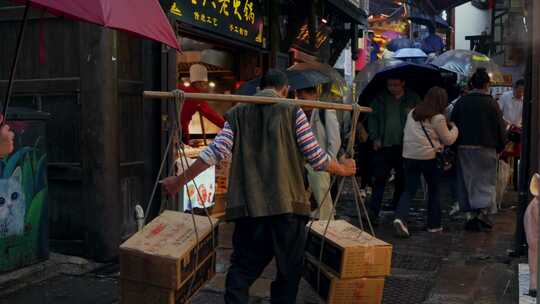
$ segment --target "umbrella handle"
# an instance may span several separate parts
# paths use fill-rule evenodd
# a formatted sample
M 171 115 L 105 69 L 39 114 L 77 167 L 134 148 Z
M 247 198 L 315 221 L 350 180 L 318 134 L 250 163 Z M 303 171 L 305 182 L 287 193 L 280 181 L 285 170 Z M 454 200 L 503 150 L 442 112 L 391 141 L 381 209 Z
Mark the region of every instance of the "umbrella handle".
M 27 0 L 25 6 L 24 14 L 22 22 L 19 31 L 17 42 L 15 55 L 13 59 L 11 68 L 10 72 L 10 76 L 4 102 L 2 114 L 4 118 L 0 124 L 0 125 L 4 125 L 7 120 L 7 112 L 9 104 L 10 99 L 12 94 L 14 80 L 17 66 L 20 55 L 22 44 L 27 23 L 28 19 L 30 4 L 30 0 Z

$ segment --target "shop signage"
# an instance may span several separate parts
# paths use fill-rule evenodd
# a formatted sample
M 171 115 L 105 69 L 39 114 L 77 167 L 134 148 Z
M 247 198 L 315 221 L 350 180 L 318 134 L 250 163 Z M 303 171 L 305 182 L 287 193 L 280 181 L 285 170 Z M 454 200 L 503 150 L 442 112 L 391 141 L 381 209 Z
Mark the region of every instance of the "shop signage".
M 321 22 L 319 25 L 318 31 L 315 34 L 315 49 L 312 49 L 312 46 L 310 44 L 310 36 L 308 24 L 304 24 L 301 28 L 294 44 L 294 46 L 307 51 L 316 51 L 320 49 L 324 46 L 329 42 L 331 33 L 332 31 L 330 27 L 325 24 Z
M 266 36 L 263 19 L 264 15 L 261 4 L 259 0 L 175 0 L 169 9 L 169 13 L 181 22 L 244 42 L 261 47 L 266 47 Z

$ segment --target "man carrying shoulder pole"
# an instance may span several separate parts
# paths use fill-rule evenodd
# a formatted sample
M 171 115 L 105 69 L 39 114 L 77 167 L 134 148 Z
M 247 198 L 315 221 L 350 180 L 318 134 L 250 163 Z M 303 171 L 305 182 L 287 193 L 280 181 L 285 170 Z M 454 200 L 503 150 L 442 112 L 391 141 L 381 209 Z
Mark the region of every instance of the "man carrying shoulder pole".
M 214 141 L 199 157 L 196 162 L 180 176 L 166 178 L 161 182 L 169 194 L 175 194 L 189 181 L 208 168 L 224 159 L 232 157 L 229 187 L 229 196 L 225 219 L 235 222 L 231 263 L 227 276 L 225 300 L 226 304 L 249 303 L 249 289 L 274 257 L 278 270 L 276 278 L 271 287 L 271 303 L 295 303 L 303 267 L 304 248 L 306 239 L 306 227 L 310 214 L 310 204 L 305 192 L 303 171 L 305 159 L 315 170 L 325 171 L 342 176 L 353 176 L 357 168 L 353 159 L 334 160 L 330 158 L 320 147 L 314 136 L 305 114 L 301 108 L 291 102 L 263 105 L 243 104 L 233 108 L 225 115 L 226 121 L 225 125 Z M 259 96 L 284 98 L 288 92 L 288 81 L 285 74 L 277 70 L 269 70 L 261 81 Z

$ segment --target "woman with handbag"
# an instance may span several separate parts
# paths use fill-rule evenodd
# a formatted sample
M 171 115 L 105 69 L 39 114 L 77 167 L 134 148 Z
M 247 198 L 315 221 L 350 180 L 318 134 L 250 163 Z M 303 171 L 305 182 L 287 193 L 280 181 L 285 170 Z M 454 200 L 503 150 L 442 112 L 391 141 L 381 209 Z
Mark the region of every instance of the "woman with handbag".
M 403 156 L 405 160 L 405 190 L 400 199 L 396 212 L 396 217 L 393 223 L 397 237 L 410 237 L 406 223 L 409 213 L 409 207 L 412 200 L 415 196 L 420 183 L 420 177 L 424 176 L 428 189 L 428 208 L 427 230 L 431 232 L 442 232 L 439 183 L 441 175 L 448 161 L 443 152 L 445 146 L 453 145 L 458 136 L 458 128 L 452 123 L 448 123 L 445 113 L 448 105 L 448 97 L 446 91 L 439 87 L 433 87 L 426 95 L 424 99 L 408 116 L 404 132 Z

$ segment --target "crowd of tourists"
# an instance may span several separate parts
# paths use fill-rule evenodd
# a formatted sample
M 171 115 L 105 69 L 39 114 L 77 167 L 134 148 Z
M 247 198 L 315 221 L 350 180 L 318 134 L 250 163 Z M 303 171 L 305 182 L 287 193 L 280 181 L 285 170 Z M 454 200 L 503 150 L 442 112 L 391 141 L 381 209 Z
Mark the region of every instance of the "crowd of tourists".
M 387 183 L 391 180 L 393 184 L 393 196 L 388 208 L 396 214 L 393 223 L 397 237 L 410 237 L 407 223 L 412 202 L 422 185 L 427 194 L 427 210 L 426 231 L 435 233 L 443 231 L 440 191 L 443 176 L 449 177 L 453 199 L 457 202 L 449 212 L 453 214 L 460 210 L 466 220 L 465 229 L 469 231 L 489 231 L 494 227 L 489 215 L 495 200 L 499 162 L 506 155 L 509 139 L 517 143 L 519 139 L 512 139 L 510 135 L 520 131 L 524 81 L 517 81 L 513 90 L 503 94 L 497 101 L 490 93 L 491 78 L 485 70 L 479 68 L 461 90 L 461 96 L 449 103 L 448 91 L 440 87 L 432 87 L 422 99 L 408 88 L 403 79 L 388 79 L 386 88 L 371 103 L 373 113 L 368 116 L 366 127 L 369 134 L 367 141 L 369 149 L 363 150 L 367 153 L 358 157 L 359 168 L 367 168 L 360 174 L 364 185 L 371 186 L 372 194 L 368 201 L 370 221 L 377 225 Z

